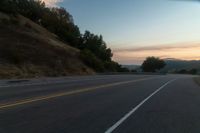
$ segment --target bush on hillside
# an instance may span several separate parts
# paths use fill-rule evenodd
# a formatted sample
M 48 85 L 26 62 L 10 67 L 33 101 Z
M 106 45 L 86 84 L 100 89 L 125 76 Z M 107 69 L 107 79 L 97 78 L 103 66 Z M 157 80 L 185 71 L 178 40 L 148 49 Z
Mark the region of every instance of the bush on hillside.
M 0 3 L 0 11 L 7 13 L 16 14 L 20 14 L 24 16 L 41 25 L 51 32 L 56 34 L 59 38 L 60 40 L 69 44 L 74 47 L 78 48 L 82 51 L 81 53 L 81 57 L 86 64 L 95 70 L 99 72 L 106 71 L 128 71 L 123 68 L 117 63 L 111 60 L 113 55 L 112 52 L 110 48 L 107 48 L 107 46 L 101 35 L 96 35 L 87 31 L 82 35 L 81 34 L 78 26 L 74 24 L 73 18 L 71 14 L 67 12 L 68 11 L 64 8 L 56 8 L 58 7 L 50 8 L 45 6 L 45 3 L 40 0 L 1 0 Z M 13 53 L 13 55 L 7 55 L 11 60 L 11 57 L 13 61 L 17 63 L 22 62 L 24 57 L 20 55 L 20 56 L 17 55 L 21 53 Z
M 17 7 L 14 1 L 12 0 L 1 0 L 0 3 L 0 11 L 7 13 L 15 14 L 17 11 Z
M 84 50 L 82 50 L 80 54 L 80 58 L 90 67 L 94 69 L 95 69 L 95 71 L 99 72 L 103 72 L 105 69 L 102 61 L 97 58 L 96 57 L 92 52 L 86 49 Z

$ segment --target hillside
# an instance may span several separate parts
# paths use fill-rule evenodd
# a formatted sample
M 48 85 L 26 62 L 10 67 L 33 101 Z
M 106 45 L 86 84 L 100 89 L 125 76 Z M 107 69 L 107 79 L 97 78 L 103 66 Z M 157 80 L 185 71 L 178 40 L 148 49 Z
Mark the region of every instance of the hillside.
M 172 59 L 165 59 L 166 65 L 161 71 L 164 72 L 173 72 L 178 71 L 183 69 L 187 70 L 196 69 L 199 71 L 200 71 L 200 61 L 196 60 L 198 61 L 194 60 L 188 61 L 184 60 Z
M 44 28 L 29 19 L 19 15 L 14 16 L 5 14 L 0 11 L 0 78 L 21 78 L 30 77 L 53 76 L 59 76 L 75 74 L 91 74 L 95 72 L 85 65 L 80 58 L 80 50 L 72 47 L 60 41 L 56 35 L 51 33 Z

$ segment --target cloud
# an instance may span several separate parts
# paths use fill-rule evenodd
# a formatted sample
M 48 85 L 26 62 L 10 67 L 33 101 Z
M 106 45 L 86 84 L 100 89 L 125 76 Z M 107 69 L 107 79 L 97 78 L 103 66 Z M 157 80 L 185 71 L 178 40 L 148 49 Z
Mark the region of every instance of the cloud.
M 62 0 L 43 0 L 47 6 L 52 7 L 56 7 L 58 3 L 60 3 L 64 1 Z
M 192 43 L 188 44 L 184 43 L 185 44 L 176 44 L 162 45 L 158 45 L 145 47 L 141 47 L 125 49 L 114 49 L 114 55 L 113 59 L 123 64 L 141 64 L 146 57 L 151 56 L 156 56 L 164 59 L 165 58 L 174 58 L 186 60 L 200 60 L 200 53 L 199 55 L 200 47 L 200 43 Z
M 115 52 L 122 52 L 127 51 L 128 53 L 128 51 L 132 52 L 145 51 L 155 51 L 159 50 L 159 51 L 163 50 L 167 50 L 180 49 L 184 49 L 191 48 L 200 47 L 200 43 L 182 43 L 180 44 L 175 44 L 159 45 L 146 46 L 140 47 L 134 47 L 130 48 L 132 47 L 126 48 L 114 49 Z

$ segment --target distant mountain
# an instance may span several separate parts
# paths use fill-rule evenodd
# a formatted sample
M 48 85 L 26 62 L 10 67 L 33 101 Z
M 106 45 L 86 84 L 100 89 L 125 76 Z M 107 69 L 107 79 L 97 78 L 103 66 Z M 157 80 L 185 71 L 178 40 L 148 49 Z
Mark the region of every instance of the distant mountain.
M 130 70 L 138 70 L 140 67 L 140 65 L 122 65 L 122 67 L 127 68 Z
M 189 61 L 176 59 L 171 58 L 167 58 L 166 60 L 165 58 L 166 66 L 160 71 L 163 72 L 172 72 L 184 69 L 186 70 L 197 69 L 199 72 L 200 70 L 200 60 L 193 60 Z

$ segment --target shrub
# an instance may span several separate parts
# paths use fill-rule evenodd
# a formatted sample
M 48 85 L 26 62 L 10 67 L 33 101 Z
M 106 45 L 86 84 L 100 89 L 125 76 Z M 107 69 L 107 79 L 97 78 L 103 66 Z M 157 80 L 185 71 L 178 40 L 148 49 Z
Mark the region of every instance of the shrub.
M 0 3 L 0 11 L 7 13 L 9 13 L 13 14 L 17 13 L 17 7 L 15 2 L 13 1 L 15 0 L 1 0 Z
M 100 60 L 90 51 L 86 49 L 84 50 L 82 50 L 80 54 L 80 58 L 90 67 L 97 71 L 98 72 L 103 72 L 105 69 L 101 60 Z
M 166 65 L 164 61 L 165 60 L 160 59 L 156 57 L 152 57 L 154 56 L 150 57 L 147 57 L 145 61 L 143 63 L 141 67 L 144 72 L 156 72 L 156 70 L 160 70 L 162 68 Z

